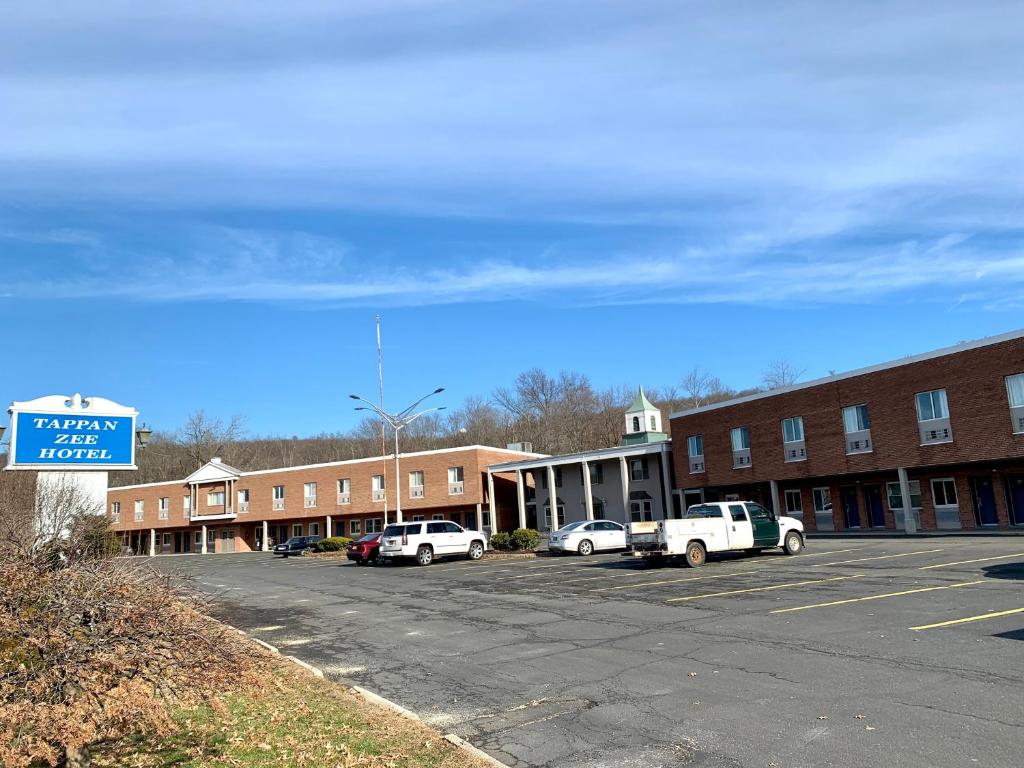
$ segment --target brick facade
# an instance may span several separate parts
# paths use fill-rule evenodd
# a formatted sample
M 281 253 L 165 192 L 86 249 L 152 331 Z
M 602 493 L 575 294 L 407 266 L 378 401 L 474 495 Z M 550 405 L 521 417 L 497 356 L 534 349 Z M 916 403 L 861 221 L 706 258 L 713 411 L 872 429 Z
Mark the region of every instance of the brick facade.
M 765 502 L 770 502 L 770 481 L 777 481 L 782 508 L 786 489 L 800 489 L 807 529 L 816 529 L 810 489 L 829 486 L 836 530 L 851 527 L 843 510 L 843 489 L 852 488 L 859 498 L 861 528 L 870 528 L 868 495 L 873 485 L 881 485 L 885 527 L 895 527 L 884 484 L 896 481 L 897 468 L 906 468 L 911 480 L 921 481 L 921 527 L 932 530 L 939 525 L 932 493 L 932 479 L 953 478 L 956 486 L 960 527 L 975 528 L 983 521 L 981 507 L 994 510 L 997 527 L 1024 523 L 1024 508 L 1014 508 L 1012 489 L 1024 474 L 1024 434 L 1014 433 L 1005 378 L 1024 372 L 1024 334 L 1014 334 L 802 385 L 773 394 L 752 397 L 672 415 L 671 432 L 675 448 L 674 471 L 676 488 L 704 490 L 708 495 L 753 495 Z M 938 389 L 945 389 L 953 441 L 923 445 L 919 435 L 916 394 Z M 847 455 L 842 408 L 867 404 L 873 451 Z M 797 416 L 802 416 L 806 461 L 785 462 L 781 420 Z M 750 436 L 750 466 L 734 469 L 730 430 L 747 426 Z M 687 440 L 690 435 L 703 435 L 704 473 L 690 473 Z M 978 500 L 990 486 L 995 499 Z M 1024 507 L 1018 494 L 1016 507 Z
M 230 483 L 223 481 L 196 484 L 196 511 L 191 516 L 184 503 L 193 490 L 186 480 L 109 489 L 107 511 L 110 517 L 119 506 L 119 519 L 112 522 L 113 529 L 124 534 L 137 553 L 149 550 L 149 531 L 156 531 L 156 552 L 166 551 L 163 533 L 171 533 L 169 552 L 195 551 L 199 546 L 195 538 L 205 524 L 208 537 L 213 531 L 214 552 L 257 550 L 264 520 L 269 524 L 271 540 L 278 541 L 286 529 L 291 536 L 294 526 L 301 526 L 303 535 L 310 535 L 310 526 L 317 526 L 319 535 L 325 535 L 328 515 L 335 535 L 362 535 L 374 520 L 383 523 L 385 502 L 373 500 L 371 477 L 384 474 L 389 522 L 395 521 L 394 458 L 375 458 L 245 473 Z M 502 449 L 474 446 L 463 448 L 405 454 L 400 457 L 401 503 L 404 519 L 441 517 L 476 528 L 478 504 L 488 528 L 487 465 L 534 455 Z M 498 525 L 503 526 L 516 516 L 514 476 L 495 475 L 494 480 Z M 224 520 L 225 506 L 209 504 L 209 494 L 221 492 L 234 504 L 234 517 Z M 462 493 L 449 493 L 448 469 L 461 466 L 463 474 Z M 412 472 L 423 472 L 422 498 L 411 496 L 409 477 Z M 349 503 L 339 503 L 338 480 L 349 480 Z M 306 505 L 305 483 L 316 483 L 315 505 Z M 274 509 L 274 486 L 284 487 L 284 508 Z M 249 494 L 248 511 L 239 507 L 238 494 L 245 489 Z M 140 500 L 143 506 L 142 520 L 135 520 L 135 505 Z M 168 499 L 166 517 L 160 512 L 160 498 Z

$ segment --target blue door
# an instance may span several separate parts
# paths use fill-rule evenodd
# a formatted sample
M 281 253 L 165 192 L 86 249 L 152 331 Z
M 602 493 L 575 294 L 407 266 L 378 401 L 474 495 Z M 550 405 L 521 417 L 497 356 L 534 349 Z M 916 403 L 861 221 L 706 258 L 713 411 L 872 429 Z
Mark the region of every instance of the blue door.
M 865 485 L 864 490 L 865 503 L 869 514 L 871 527 L 876 528 L 885 528 L 885 518 L 880 485 Z
M 845 520 L 847 528 L 855 529 L 861 527 L 857 492 L 855 487 L 846 487 L 841 490 L 841 495 Z
M 1008 502 L 1011 525 L 1020 525 L 1024 524 L 1024 476 L 1018 475 L 1006 477 L 1006 494 Z
M 996 510 L 995 496 L 992 479 L 988 477 L 970 479 L 977 523 L 981 526 L 993 526 L 998 525 L 998 518 Z

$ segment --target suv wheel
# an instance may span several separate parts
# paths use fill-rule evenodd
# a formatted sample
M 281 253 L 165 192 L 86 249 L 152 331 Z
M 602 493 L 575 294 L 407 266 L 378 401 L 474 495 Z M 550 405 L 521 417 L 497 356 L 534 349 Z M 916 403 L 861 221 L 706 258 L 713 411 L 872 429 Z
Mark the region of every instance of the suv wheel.
M 472 541 L 468 551 L 468 559 L 473 560 L 478 560 L 483 556 L 484 552 L 483 544 L 479 541 Z
M 582 556 L 588 556 L 593 554 L 594 550 L 593 543 L 589 540 L 584 540 L 579 543 L 578 548 L 578 553 Z
M 428 546 L 421 546 L 417 551 L 416 560 L 417 558 L 417 564 L 421 566 L 426 566 L 432 563 L 433 557 L 433 550 Z

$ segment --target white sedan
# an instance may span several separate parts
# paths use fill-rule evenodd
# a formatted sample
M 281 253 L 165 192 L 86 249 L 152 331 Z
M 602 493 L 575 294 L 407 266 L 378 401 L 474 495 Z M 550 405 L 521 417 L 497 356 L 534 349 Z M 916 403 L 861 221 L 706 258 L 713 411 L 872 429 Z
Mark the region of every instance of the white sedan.
M 626 548 L 626 530 L 622 524 L 609 520 L 595 520 L 593 521 L 581 521 L 568 524 L 556 531 L 551 532 L 549 536 L 548 547 L 552 552 L 576 552 L 584 556 L 590 555 L 596 551 L 622 549 Z

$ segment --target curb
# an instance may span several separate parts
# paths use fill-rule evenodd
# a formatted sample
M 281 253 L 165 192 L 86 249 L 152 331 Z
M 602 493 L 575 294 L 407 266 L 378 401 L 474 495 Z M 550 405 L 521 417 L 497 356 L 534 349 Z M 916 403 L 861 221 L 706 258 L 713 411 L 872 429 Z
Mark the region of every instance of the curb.
M 510 768 L 509 766 L 486 753 L 455 734 L 445 734 L 444 739 L 450 743 L 471 754 L 478 759 L 483 761 L 496 768 Z
M 415 713 L 407 709 L 396 703 L 389 700 L 358 685 L 350 685 L 351 689 L 368 701 L 383 707 L 392 711 L 407 719 L 415 721 L 421 721 L 421 718 Z
M 809 539 L 826 540 L 863 540 L 886 539 L 916 539 L 959 537 L 976 538 L 1007 538 L 1024 536 L 1024 530 L 1014 530 L 982 531 L 967 530 L 931 531 L 918 531 L 913 534 L 909 534 L 899 531 L 886 531 L 855 533 L 851 532 L 805 532 L 805 536 Z

